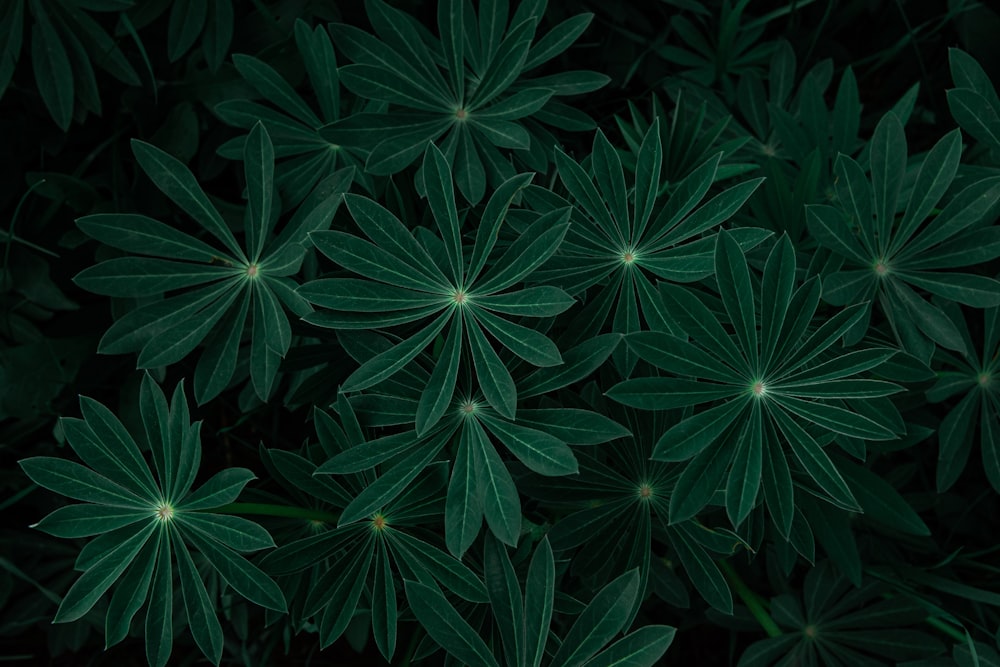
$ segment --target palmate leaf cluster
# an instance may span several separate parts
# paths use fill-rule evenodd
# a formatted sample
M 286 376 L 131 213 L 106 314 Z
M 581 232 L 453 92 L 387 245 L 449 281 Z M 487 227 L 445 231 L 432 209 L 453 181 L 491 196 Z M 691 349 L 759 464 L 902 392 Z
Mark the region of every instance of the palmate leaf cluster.
M 933 52 L 941 26 L 977 9 L 960 2 L 869 58 L 845 60 L 842 40 L 863 25 L 809 4 L 762 9 L 747 0 L 681 0 L 610 7 L 553 0 L 323 3 L 72 0 L 17 0 L 0 9 L 0 123 L 13 123 L 19 104 L 48 119 L 37 165 L 14 129 L 25 191 L 0 190 L 12 211 L 4 236 L 0 452 L 13 454 L 1 508 L 19 517 L 0 542 L 0 640 L 22 631 L 81 662 L 142 653 L 149 664 L 428 664 L 520 667 L 683 664 L 936 666 L 992 664 L 1000 644 L 995 536 L 1000 494 L 1000 106 L 990 64 L 960 49 L 940 50 L 943 71 L 903 79 L 883 68 L 906 39 Z M 800 13 L 840 31 L 805 40 Z M 915 83 L 952 82 L 935 103 Z

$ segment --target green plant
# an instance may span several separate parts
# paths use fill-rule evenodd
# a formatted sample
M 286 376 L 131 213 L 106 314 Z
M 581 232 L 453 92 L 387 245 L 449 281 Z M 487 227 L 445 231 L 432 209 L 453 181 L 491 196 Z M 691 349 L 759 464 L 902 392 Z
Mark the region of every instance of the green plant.
M 980 666 L 997 662 L 1000 597 L 995 538 L 1000 507 L 1000 250 L 996 57 L 966 21 L 1000 16 L 966 2 L 776 2 L 685 0 L 607 5 L 556 0 L 327 3 L 275 0 L 13 1 L 0 8 L 0 123 L 5 141 L 0 311 L 0 654 L 15 664 L 285 664 L 498 666 L 809 665 Z

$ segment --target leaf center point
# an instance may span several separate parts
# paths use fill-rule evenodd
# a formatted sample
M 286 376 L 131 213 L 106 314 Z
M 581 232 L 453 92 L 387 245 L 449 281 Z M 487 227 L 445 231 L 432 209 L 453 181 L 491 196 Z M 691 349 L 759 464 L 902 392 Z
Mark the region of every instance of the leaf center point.
M 163 502 L 155 507 L 155 515 L 157 520 L 163 523 L 166 523 L 172 520 L 175 514 L 174 508 L 168 502 Z

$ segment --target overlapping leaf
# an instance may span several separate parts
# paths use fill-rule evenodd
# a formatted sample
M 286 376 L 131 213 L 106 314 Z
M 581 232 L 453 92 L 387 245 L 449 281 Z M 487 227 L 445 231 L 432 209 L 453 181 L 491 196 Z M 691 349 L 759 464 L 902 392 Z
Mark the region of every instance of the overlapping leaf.
M 834 436 L 887 441 L 903 428 L 894 406 L 883 398 L 901 390 L 897 384 L 858 376 L 881 365 L 896 353 L 889 347 L 840 352 L 833 346 L 862 315 L 862 305 L 842 310 L 811 331 L 821 290 L 815 277 L 795 289 L 795 254 L 786 236 L 769 253 L 760 286 L 756 288 L 741 248 L 728 232 L 719 232 L 714 263 L 726 324 L 691 290 L 666 283 L 660 285 L 665 307 L 675 314 L 681 330 L 692 339 L 657 331 L 634 333 L 625 339 L 639 357 L 671 375 L 627 379 L 606 392 L 615 401 L 646 410 L 665 410 L 710 405 L 665 431 L 655 446 L 653 458 L 666 461 L 689 461 L 671 497 L 670 518 L 671 524 L 692 517 L 708 503 L 718 488 L 725 489 L 726 509 L 733 524 L 738 526 L 752 511 L 761 495 L 781 535 L 788 537 L 794 515 L 793 470 L 810 479 L 816 490 L 842 509 L 861 510 L 849 488 L 822 446 Z M 863 409 L 862 404 L 877 402 L 878 412 Z
M 584 664 L 605 666 L 626 664 L 638 667 L 650 666 L 658 662 L 673 641 L 675 628 L 663 625 L 646 625 L 609 644 L 621 632 L 628 627 L 632 609 L 640 592 L 638 572 L 634 570 L 624 573 L 599 591 L 583 610 L 561 640 L 557 651 L 547 661 L 545 648 L 551 629 L 556 579 L 554 556 L 547 539 L 543 539 L 535 549 L 529 565 L 523 593 L 506 548 L 499 542 L 488 539 L 486 547 L 486 575 L 493 615 L 501 640 L 492 649 L 435 586 L 409 580 L 405 585 L 413 604 L 414 614 L 434 641 L 464 664 L 486 667 L 499 665 L 500 645 L 507 667 L 565 667 Z
M 440 462 L 424 469 L 407 490 L 361 520 L 287 542 L 260 562 L 264 571 L 281 576 L 280 583 L 302 603 L 297 612 L 300 622 L 315 616 L 321 647 L 329 646 L 342 635 L 362 599 L 371 599 L 372 632 L 381 654 L 391 662 L 396 649 L 397 625 L 403 576 L 442 586 L 470 602 L 485 602 L 488 595 L 480 579 L 467 567 L 427 539 L 427 533 L 419 527 L 438 524 L 445 509 L 446 464 Z M 267 456 L 284 479 L 316 500 L 325 512 L 341 512 L 364 488 L 370 476 L 364 472 L 333 477 L 314 474 L 317 467 L 308 457 L 281 450 L 270 450 Z M 342 395 L 337 405 L 344 428 L 322 410 L 313 411 L 320 446 L 313 456 L 331 457 L 363 444 L 363 434 L 349 401 Z
M 588 26 L 591 16 L 585 14 L 566 19 L 541 38 L 534 39 L 542 16 L 533 3 L 521 3 L 510 17 L 507 2 L 491 0 L 481 3 L 476 14 L 471 5 L 460 0 L 442 0 L 438 6 L 438 36 L 428 45 L 415 19 L 379 0 L 365 0 L 367 13 L 377 37 L 347 24 L 331 24 L 330 31 L 339 48 L 354 62 L 340 69 L 342 84 L 360 97 L 390 104 L 386 113 L 361 113 L 326 126 L 320 134 L 334 144 L 368 151 L 366 171 L 387 176 L 403 170 L 424 153 L 427 142 L 437 143 L 453 168 L 459 190 L 468 202 L 478 203 L 485 195 L 487 182 L 496 187 L 516 174 L 506 154 L 509 150 L 522 154 L 531 168 L 543 171 L 548 163 L 547 152 L 556 142 L 537 121 L 565 129 L 591 129 L 592 121 L 583 113 L 551 98 L 589 92 L 603 86 L 609 78 L 590 71 L 572 71 L 531 79 L 524 74 L 554 58 L 567 49 Z
M 561 515 L 548 534 L 554 550 L 561 554 L 573 554 L 570 572 L 593 586 L 602 586 L 623 571 L 638 569 L 640 592 L 652 587 L 653 566 L 658 557 L 668 557 L 678 563 L 701 597 L 722 613 L 732 613 L 733 603 L 729 588 L 711 553 L 731 540 L 692 519 L 672 525 L 668 523 L 670 499 L 682 468 L 675 464 L 650 460 L 655 435 L 662 431 L 664 419 L 659 413 L 641 412 L 602 402 L 600 411 L 627 423 L 634 435 L 630 438 L 614 440 L 606 446 L 579 451 L 580 475 L 551 479 L 529 475 L 518 478 L 519 489 Z
M 916 600 L 904 596 L 884 597 L 888 587 L 878 582 L 868 582 L 857 588 L 835 573 L 829 562 L 823 562 L 810 570 L 806 576 L 801 598 L 790 593 L 771 599 L 771 614 L 775 622 L 788 632 L 753 643 L 740 658 L 739 667 L 768 667 L 773 665 L 794 663 L 809 667 L 833 664 L 856 665 L 897 664 L 901 661 L 934 656 L 944 649 L 939 640 L 919 627 L 928 614 L 925 608 Z
M 178 575 L 188 625 L 199 649 L 215 665 L 221 661 L 224 634 L 216 612 L 218 604 L 208 592 L 191 552 L 192 548 L 233 590 L 257 605 L 282 612 L 286 609 L 285 598 L 275 583 L 240 554 L 275 546 L 268 532 L 258 525 L 241 517 L 208 512 L 234 501 L 254 475 L 244 468 L 223 469 L 192 491 L 201 459 L 200 422 L 191 423 L 183 384 L 178 384 L 169 405 L 161 389 L 147 373 L 142 382 L 139 404 L 144 431 L 138 440 L 150 446 L 155 468 L 149 467 L 135 438 L 105 406 L 86 397 L 79 399 L 83 418 L 62 420 L 68 442 L 83 464 L 60 458 L 36 457 L 20 460 L 21 469 L 39 486 L 83 503 L 65 506 L 44 517 L 35 527 L 60 538 L 94 537 L 81 552 L 75 566 L 83 572 L 63 598 L 55 617 L 55 623 L 75 621 L 88 613 L 117 581 L 106 612 L 106 641 L 109 646 L 124 640 L 135 616 L 146 605 L 146 651 L 149 664 L 161 667 L 169 660 L 173 638 L 174 567 Z
M 927 293 L 969 306 L 982 308 L 1000 305 L 1000 283 L 992 278 L 954 270 L 1000 257 L 1000 244 L 987 216 L 1000 198 L 1000 177 L 990 177 L 972 182 L 946 199 L 957 172 L 961 153 L 961 135 L 958 129 L 946 135 L 926 154 L 917 174 L 901 220 L 895 220 L 902 205 L 902 189 L 907 163 L 907 139 L 899 119 L 891 112 L 882 118 L 871 141 L 870 177 L 855 160 L 842 155 L 836 163 L 838 206 L 809 206 L 808 226 L 815 239 L 844 258 L 844 268 L 824 280 L 824 299 L 833 304 L 878 303 L 899 342 L 909 352 L 928 362 L 936 345 L 965 353 L 960 334 L 946 315 L 923 295 Z M 849 334 L 848 342 L 857 342 L 865 333 L 871 313 L 868 306 Z
M 518 394 L 506 362 L 498 355 L 490 338 L 530 365 L 546 367 L 563 363 L 557 347 L 545 335 L 509 317 L 549 317 L 567 310 L 574 301 L 554 286 L 513 289 L 555 253 L 567 230 L 568 209 L 542 216 L 521 234 L 497 260 L 490 258 L 511 200 L 530 181 L 530 175 L 520 175 L 505 182 L 490 199 L 479 221 L 472 253 L 466 249 L 454 197 L 451 171 L 443 154 L 431 144 L 424 161 L 428 203 L 439 234 L 425 246 L 389 211 L 369 199 L 348 194 L 345 205 L 369 241 L 340 231 L 314 232 L 310 237 L 321 252 L 343 268 L 364 278 L 319 278 L 300 287 L 297 294 L 323 309 L 306 317 L 308 323 L 339 330 L 380 329 L 417 322 L 418 328 L 397 344 L 366 362 L 349 376 L 340 389 L 351 393 L 372 387 L 401 371 L 440 335 L 445 337 L 439 361 L 420 398 L 415 427 L 421 436 L 433 428 L 451 404 L 459 374 L 471 369 L 486 401 L 504 417 L 514 418 Z
M 938 436 L 940 444 L 938 457 L 937 486 L 939 492 L 944 492 L 953 486 L 965 468 L 976 440 L 977 431 L 983 471 L 993 488 L 1000 492 L 1000 308 L 994 307 L 985 310 L 983 314 L 984 325 L 981 346 L 975 346 L 968 325 L 959 308 L 953 304 L 946 304 L 944 311 L 959 332 L 970 354 L 961 358 L 945 350 L 937 350 L 935 358 L 943 363 L 943 369 L 937 373 L 937 382 L 926 392 L 929 400 L 939 402 L 961 395 L 956 406 L 947 413 L 939 428 Z
M 145 298 L 168 296 L 145 303 L 118 319 L 101 340 L 99 351 L 110 355 L 137 351 L 139 368 L 150 368 L 178 363 L 200 345 L 205 344 L 193 377 L 196 400 L 201 404 L 220 394 L 233 380 L 244 335 L 249 332 L 250 376 L 256 394 L 264 401 L 271 394 L 281 360 L 291 345 L 291 331 L 286 309 L 302 317 L 312 309 L 294 292 L 296 284 L 291 278 L 303 261 L 307 234 L 327 227 L 351 181 L 351 168 L 327 176 L 275 235 L 278 209 L 274 185 L 274 151 L 266 129 L 258 123 L 246 141 L 243 160 L 248 193 L 242 246 L 218 210 L 183 163 L 150 144 L 134 140 L 132 148 L 141 167 L 157 187 L 206 231 L 211 242 L 138 214 L 96 214 L 79 219 L 78 226 L 101 243 L 135 254 L 108 260 L 81 272 L 74 280 L 81 287 L 106 296 Z
M 446 447 L 451 446 L 455 452 L 444 511 L 444 536 L 449 552 L 460 558 L 477 539 L 484 519 L 494 535 L 506 544 L 516 544 L 522 525 L 521 501 L 507 463 L 500 455 L 504 449 L 531 471 L 550 478 L 573 474 L 578 471 L 577 457 L 569 445 L 594 445 L 627 435 L 628 431 L 612 420 L 589 410 L 530 410 L 520 414 L 517 421 L 506 418 L 487 405 L 480 395 L 469 395 L 465 399 L 452 401 L 440 423 L 421 436 L 416 430 L 404 430 L 367 441 L 333 456 L 316 470 L 317 474 L 345 475 L 372 469 L 391 460 L 395 464 L 353 497 L 341 515 L 340 524 L 347 525 L 366 517 L 401 494 Z
M 703 234 L 732 217 L 760 183 L 760 179 L 747 181 L 725 190 L 702 204 L 704 198 L 715 179 L 721 154 L 704 163 L 682 181 L 664 203 L 660 197 L 662 156 L 658 121 L 647 130 L 636 157 L 635 182 L 627 185 L 619 155 L 599 130 L 590 156 L 591 174 L 562 152 L 555 153 L 560 176 L 579 212 L 559 253 L 535 279 L 558 285 L 574 295 L 595 284 L 606 283 L 570 325 L 569 342 L 578 342 L 601 332 L 610 316 L 614 333 L 628 334 L 646 328 L 670 331 L 672 316 L 662 307 L 653 282 L 657 278 L 677 282 L 693 282 L 713 274 L 713 236 Z M 752 248 L 770 235 L 769 231 L 743 227 L 732 232 L 743 248 Z M 621 374 L 629 376 L 638 358 L 627 347 L 616 350 L 615 363 Z M 539 207 L 565 205 L 561 199 L 547 193 Z
M 283 207 L 290 208 L 299 205 L 319 181 L 343 167 L 357 167 L 354 178 L 371 190 L 370 179 L 361 168 L 363 161 L 348 148 L 330 142 L 320 135 L 319 128 L 349 114 L 353 100 L 343 99 L 334 49 L 327 30 L 321 26 L 311 29 L 301 19 L 295 23 L 295 42 L 317 101 L 319 111 L 305 101 L 277 70 L 258 58 L 242 54 L 234 55 L 233 60 L 240 74 L 268 105 L 246 99 L 229 99 L 215 106 L 215 113 L 228 124 L 250 131 L 258 121 L 263 124 L 274 144 L 276 163 L 275 183 L 283 198 Z M 219 147 L 218 154 L 231 159 L 243 159 L 247 135 L 232 139 Z

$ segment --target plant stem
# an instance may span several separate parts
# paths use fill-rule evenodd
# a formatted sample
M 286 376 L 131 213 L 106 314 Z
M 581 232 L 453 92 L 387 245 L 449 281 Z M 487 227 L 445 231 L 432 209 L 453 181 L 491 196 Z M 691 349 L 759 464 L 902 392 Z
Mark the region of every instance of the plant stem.
M 780 628 L 769 614 L 761 597 L 749 588 L 727 561 L 722 560 L 718 562 L 723 573 L 737 594 L 764 630 L 768 637 L 776 637 L 783 634 Z
M 317 521 L 335 524 L 339 521 L 339 514 L 319 510 L 297 507 L 272 504 L 254 503 L 233 503 L 210 510 L 215 513 L 232 514 L 262 515 L 294 518 L 309 521 Z

